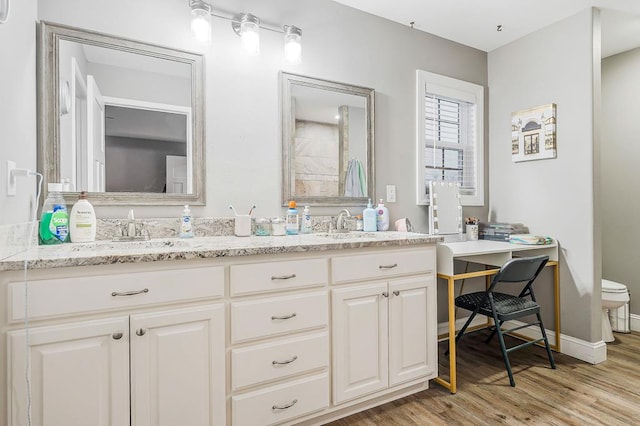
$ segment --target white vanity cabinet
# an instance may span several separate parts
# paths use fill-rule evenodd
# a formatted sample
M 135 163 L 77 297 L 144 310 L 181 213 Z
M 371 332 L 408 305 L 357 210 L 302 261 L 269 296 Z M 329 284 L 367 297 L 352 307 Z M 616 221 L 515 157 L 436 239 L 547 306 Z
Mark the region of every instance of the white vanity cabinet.
M 235 296 L 254 295 L 250 298 L 236 297 L 231 299 L 230 307 L 231 329 L 231 419 L 234 426 L 283 424 L 305 415 L 329 408 L 329 351 L 328 258 L 321 257 L 289 259 L 281 261 L 250 263 L 230 266 L 230 293 Z
M 332 259 L 334 284 L 361 280 L 361 282 L 332 289 L 333 395 L 334 402 L 338 404 L 417 379 L 425 380 L 437 376 L 437 334 L 435 264 L 434 249 L 407 251 L 394 251 L 378 254 L 336 257 Z
M 224 269 L 220 267 L 186 269 L 177 274 L 171 271 L 160 271 L 34 280 L 29 283 L 30 320 L 38 323 L 30 327 L 28 335 L 23 329 L 7 333 L 10 425 L 14 426 L 26 424 L 27 394 L 25 375 L 27 369 L 25 351 L 30 353 L 32 424 L 69 426 L 78 425 L 124 425 L 148 426 L 164 424 L 225 425 L 225 405 L 224 401 L 225 375 L 225 312 L 224 303 L 211 303 L 224 296 Z M 9 283 L 10 318 L 18 320 L 24 313 L 24 286 L 21 282 Z M 201 299 L 205 302 L 185 307 L 155 307 L 161 302 L 174 302 Z M 55 304 L 44 300 L 52 294 L 66 295 Z M 123 306 L 135 307 L 108 313 Z M 77 292 L 70 293 L 63 291 L 74 287 Z M 171 284 L 175 290 L 166 292 Z M 100 318 L 87 320 L 90 315 Z M 179 285 L 182 291 L 174 292 Z

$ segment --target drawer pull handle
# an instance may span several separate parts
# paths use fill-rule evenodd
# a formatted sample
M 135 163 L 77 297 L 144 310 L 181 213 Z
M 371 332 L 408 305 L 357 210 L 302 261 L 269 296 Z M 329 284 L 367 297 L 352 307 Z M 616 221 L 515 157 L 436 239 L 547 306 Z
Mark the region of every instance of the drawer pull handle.
M 398 264 L 396 263 L 389 265 L 379 265 L 379 269 L 392 269 L 398 266 Z
M 141 329 L 136 330 L 136 334 L 137 336 L 141 336 L 145 335 L 147 330 L 143 328 L 139 328 Z
M 284 410 L 290 408 L 295 405 L 298 401 L 297 399 L 294 399 L 292 402 L 286 405 L 282 406 L 273 405 L 272 408 L 274 410 Z
M 271 280 L 286 280 L 297 277 L 296 276 L 296 274 L 289 274 L 291 275 L 273 276 L 272 275 Z
M 382 295 L 383 297 L 388 298 L 389 296 L 388 292 L 383 292 Z
M 272 316 L 271 319 L 274 320 L 286 320 L 297 316 L 297 314 L 295 312 L 288 315 L 280 316 Z
M 396 296 L 399 296 L 400 292 L 401 291 L 396 291 L 398 290 L 394 291 L 393 290 L 393 294 Z
M 293 356 L 293 357 L 287 360 L 283 361 L 275 361 L 277 360 L 272 361 L 272 365 L 284 365 L 289 364 L 297 360 L 298 357 L 297 356 Z
M 136 295 L 149 292 L 149 289 L 147 288 L 143 288 L 145 289 L 135 291 L 123 292 L 113 292 L 110 294 L 114 297 L 121 296 L 129 296 Z
M 114 332 L 112 336 L 114 340 L 119 340 L 123 337 L 123 333 L 121 332 L 116 332 L 115 334 Z

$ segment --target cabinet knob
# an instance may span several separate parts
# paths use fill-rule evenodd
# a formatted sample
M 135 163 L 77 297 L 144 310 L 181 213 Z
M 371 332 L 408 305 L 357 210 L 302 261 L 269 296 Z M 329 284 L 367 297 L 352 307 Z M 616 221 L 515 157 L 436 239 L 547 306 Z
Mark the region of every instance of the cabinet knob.
M 281 406 L 273 405 L 272 408 L 274 410 L 284 410 L 290 408 L 295 405 L 298 401 L 299 400 L 295 399 L 293 401 L 288 404 Z
M 147 330 L 143 328 L 139 328 L 141 329 L 136 330 L 136 334 L 137 336 L 141 336 L 145 335 Z
M 114 340 L 119 340 L 123 337 L 123 333 L 121 332 L 116 332 L 115 334 L 114 332 L 112 336 Z
M 396 296 L 399 296 L 400 292 L 401 291 L 396 291 L 398 290 L 394 291 L 393 290 L 393 294 Z
M 389 296 L 388 292 L 383 292 L 382 295 L 383 297 L 388 298 Z

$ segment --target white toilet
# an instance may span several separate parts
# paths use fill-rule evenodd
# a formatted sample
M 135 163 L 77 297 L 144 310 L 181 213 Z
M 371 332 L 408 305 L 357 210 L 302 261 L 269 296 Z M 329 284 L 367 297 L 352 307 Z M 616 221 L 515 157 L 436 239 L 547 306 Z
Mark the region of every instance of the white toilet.
M 626 286 L 623 284 L 604 279 L 602 279 L 602 339 L 606 342 L 612 342 L 615 340 L 613 334 L 608 312 L 611 309 L 617 309 L 630 301 L 629 294 Z

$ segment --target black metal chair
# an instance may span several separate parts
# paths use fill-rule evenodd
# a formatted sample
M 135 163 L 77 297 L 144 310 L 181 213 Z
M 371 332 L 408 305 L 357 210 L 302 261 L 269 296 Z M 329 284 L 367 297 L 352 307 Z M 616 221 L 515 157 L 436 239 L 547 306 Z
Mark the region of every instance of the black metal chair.
M 455 338 L 457 344 L 476 315 L 480 314 L 494 319 L 494 328 L 486 340 L 487 344 L 497 333 L 502 353 L 503 359 L 508 373 L 511 386 L 515 386 L 514 380 L 508 354 L 513 351 L 520 349 L 542 342 L 544 343 L 552 369 L 556 369 L 554 360 L 540 313 L 540 306 L 535 299 L 532 284 L 549 260 L 548 256 L 538 256 L 534 257 L 516 258 L 506 262 L 494 277 L 489 287 L 486 291 L 463 294 L 455 299 L 455 305 L 473 312 Z M 542 338 L 519 344 L 510 348 L 506 347 L 503 335 L 535 325 L 538 325 L 542 334 Z M 522 283 L 527 283 L 518 296 L 497 292 L 496 288 L 499 283 L 509 284 Z M 536 315 L 537 321 L 506 330 L 501 329 L 504 322 L 530 315 Z

